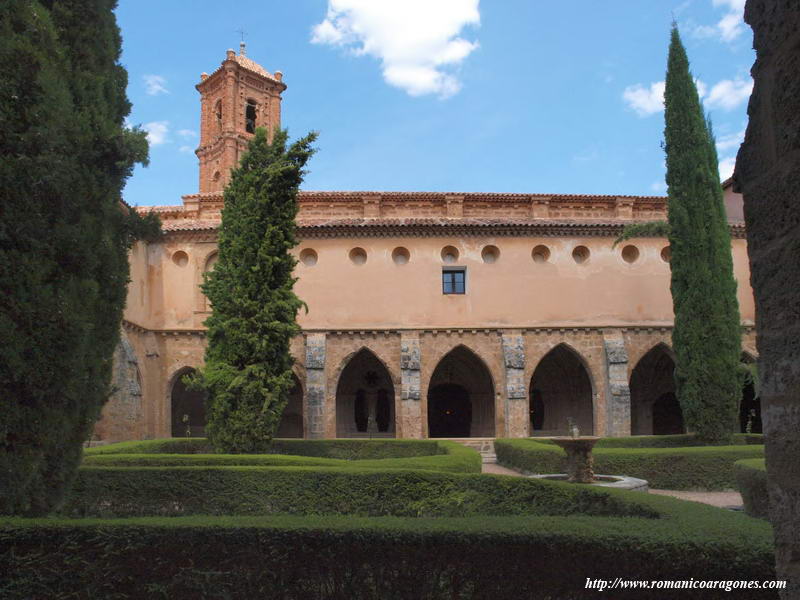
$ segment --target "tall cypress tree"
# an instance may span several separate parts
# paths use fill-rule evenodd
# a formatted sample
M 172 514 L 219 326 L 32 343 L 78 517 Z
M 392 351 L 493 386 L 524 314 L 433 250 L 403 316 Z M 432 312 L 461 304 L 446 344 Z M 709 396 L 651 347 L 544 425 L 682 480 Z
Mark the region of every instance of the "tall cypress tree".
M 293 293 L 294 278 L 292 274 L 296 261 L 289 251 L 297 242 L 295 237 L 296 197 L 304 172 L 303 168 L 314 151 L 311 146 L 316 137 L 314 132 L 287 147 L 286 130 L 276 130 L 270 143 L 264 128 L 259 128 L 238 168 L 233 171 L 231 181 L 224 193 L 225 201 L 219 235 L 219 260 L 202 287 L 212 306 L 212 315 L 207 319 L 208 339 L 205 366 L 196 380 L 209 394 L 207 435 L 216 448 L 230 452 L 266 451 L 279 424 L 292 384 L 292 358 L 289 352 L 290 339 L 299 332 L 295 316 L 304 303 Z
M 672 338 L 676 359 L 676 388 L 687 428 L 708 441 L 719 442 L 729 439 L 736 426 L 738 400 L 740 393 L 739 370 L 741 331 L 731 252 L 731 242 L 718 172 L 718 162 L 713 136 L 704 114 L 677 26 L 673 24 L 669 53 L 665 95 L 665 144 L 667 168 L 669 237 L 671 252 L 671 287 L 675 319 Z
M 111 0 L 10 0 L 0 6 L 0 155 L 0 340 L 0 513 L 44 514 L 59 504 L 76 471 L 82 448 L 109 394 L 112 354 L 117 341 L 128 276 L 127 251 L 135 236 L 157 231 L 157 220 L 143 221 L 120 204 L 122 187 L 135 162 L 147 160 L 147 145 L 143 132 L 126 130 L 122 122 L 131 108 L 125 96 L 126 73 L 118 63 L 120 42 Z

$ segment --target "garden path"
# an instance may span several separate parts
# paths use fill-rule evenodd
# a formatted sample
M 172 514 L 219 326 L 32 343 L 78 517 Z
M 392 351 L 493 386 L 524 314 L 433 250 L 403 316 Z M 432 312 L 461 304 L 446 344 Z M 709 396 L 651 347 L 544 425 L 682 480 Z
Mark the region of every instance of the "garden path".
M 742 504 L 742 496 L 737 492 L 698 492 L 654 489 L 650 489 L 650 493 L 661 495 L 668 495 L 679 499 L 699 502 L 722 508 L 741 508 Z M 517 476 L 524 476 L 518 471 L 504 467 L 495 463 L 484 463 L 482 466 L 482 472 L 486 474 L 493 474 Z

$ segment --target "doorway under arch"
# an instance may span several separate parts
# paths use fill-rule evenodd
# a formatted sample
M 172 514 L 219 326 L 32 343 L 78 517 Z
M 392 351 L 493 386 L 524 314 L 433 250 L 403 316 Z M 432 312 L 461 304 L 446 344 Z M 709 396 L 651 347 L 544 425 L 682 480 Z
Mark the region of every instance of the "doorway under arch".
M 293 386 L 289 393 L 289 397 L 276 433 L 274 437 L 283 438 L 304 438 L 303 401 L 303 392 L 302 387 L 296 375 L 293 374 Z
M 188 389 L 183 380 L 184 376 L 194 374 L 196 370 L 192 368 L 184 368 L 174 375 L 171 393 L 171 431 L 172 437 L 203 437 L 205 433 L 206 418 L 205 393 L 201 391 Z
M 396 430 L 395 426 L 394 387 L 388 369 L 370 350 L 364 348 L 353 356 L 341 373 L 337 386 L 336 397 L 336 434 L 338 438 L 361 437 L 394 438 Z
M 491 375 L 488 369 L 480 358 L 464 346 L 459 346 L 447 354 L 438 364 L 429 383 L 427 399 L 428 436 L 432 438 L 451 437 L 459 438 L 472 437 L 493 437 L 495 433 L 494 387 Z
M 564 344 L 559 344 L 544 356 L 534 371 L 529 388 L 530 426 L 532 435 L 569 435 L 570 419 L 574 422 L 582 435 L 592 435 L 594 431 L 593 408 L 593 387 L 589 372 L 583 361 L 574 350 Z
M 670 350 L 663 344 L 658 344 L 646 353 L 638 362 L 632 373 L 629 385 L 631 397 L 631 435 L 660 435 L 679 434 L 685 431 L 682 412 L 676 396 L 676 388 L 674 379 L 675 363 Z

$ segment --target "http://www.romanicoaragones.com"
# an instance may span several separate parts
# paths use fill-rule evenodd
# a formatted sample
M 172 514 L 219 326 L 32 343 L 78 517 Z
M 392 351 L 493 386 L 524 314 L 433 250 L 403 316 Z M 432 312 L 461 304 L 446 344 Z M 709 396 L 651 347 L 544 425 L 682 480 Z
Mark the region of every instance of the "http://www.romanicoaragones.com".
M 780 580 L 752 581 L 738 580 L 700 580 L 692 578 L 688 580 L 629 580 L 618 577 L 612 580 L 586 578 L 585 589 L 595 589 L 600 592 L 613 590 L 630 589 L 647 589 L 651 590 L 660 589 L 714 589 L 728 591 L 747 589 L 753 590 L 786 589 L 786 581 Z

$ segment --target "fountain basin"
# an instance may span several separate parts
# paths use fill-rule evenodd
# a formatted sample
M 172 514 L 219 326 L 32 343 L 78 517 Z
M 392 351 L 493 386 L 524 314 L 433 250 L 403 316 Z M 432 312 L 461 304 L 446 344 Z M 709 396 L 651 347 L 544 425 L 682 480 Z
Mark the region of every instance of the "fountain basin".
M 580 485 L 586 485 L 594 487 L 601 487 L 627 490 L 647 493 L 649 490 L 649 485 L 646 480 L 625 476 L 598 475 L 596 474 L 592 483 L 585 483 Z M 528 475 L 529 478 L 552 480 L 565 482 L 569 480 L 569 475 L 563 474 L 542 474 Z

